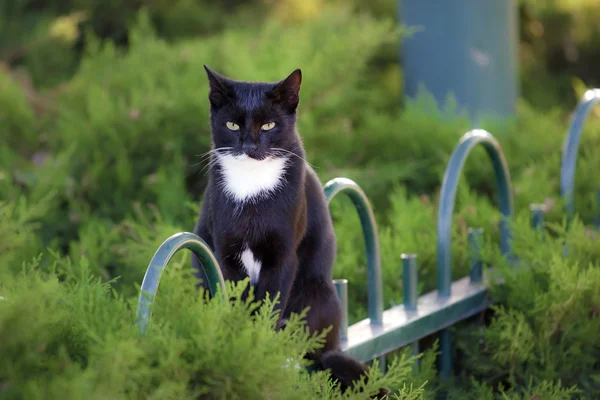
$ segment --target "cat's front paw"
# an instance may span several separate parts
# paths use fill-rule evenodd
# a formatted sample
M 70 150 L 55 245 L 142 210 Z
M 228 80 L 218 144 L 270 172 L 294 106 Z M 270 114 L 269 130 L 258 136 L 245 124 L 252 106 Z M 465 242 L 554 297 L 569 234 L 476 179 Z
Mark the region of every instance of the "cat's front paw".
M 377 393 L 374 397 L 370 397 L 373 399 L 382 400 L 389 399 L 390 391 L 386 388 L 381 388 L 378 394 Z
M 276 325 L 276 331 L 282 330 L 286 325 L 288 320 L 286 319 L 279 319 Z

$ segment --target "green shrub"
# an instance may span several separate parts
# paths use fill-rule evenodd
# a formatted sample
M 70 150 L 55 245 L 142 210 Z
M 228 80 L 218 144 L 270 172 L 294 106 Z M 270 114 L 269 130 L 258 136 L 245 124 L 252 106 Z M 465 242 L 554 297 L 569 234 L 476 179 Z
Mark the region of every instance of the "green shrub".
M 38 267 L 39 259 L 26 266 L 20 273 L 4 277 L 0 284 L 0 291 L 4 298 L 0 303 L 0 330 L 3 340 L 1 344 L 0 377 L 2 397 L 9 399 L 25 398 L 30 399 L 133 398 L 242 398 L 258 399 L 268 397 L 287 399 L 326 398 L 342 398 L 341 393 L 328 382 L 326 373 L 320 372 L 309 376 L 302 372 L 306 362 L 301 358 L 305 353 L 320 346 L 325 335 L 310 337 L 301 318 L 291 318 L 285 330 L 277 333 L 274 328 L 276 319 L 271 301 L 263 303 L 254 317 L 250 314 L 259 306 L 250 298 L 245 303 L 239 299 L 247 281 L 237 286 L 228 285 L 228 294 L 234 301 L 223 301 L 218 297 L 206 303 L 203 292 L 196 292 L 190 272 L 183 270 L 181 260 L 175 261 L 163 279 L 151 322 L 144 335 L 140 336 L 134 317 L 134 300 L 114 293 L 110 285 L 91 275 L 87 260 L 81 259 L 78 265 L 67 259 L 55 258 L 50 273 L 42 273 Z M 397 399 L 418 399 L 422 397 L 422 388 L 412 388 L 405 384 L 411 370 L 411 359 L 404 358 L 396 360 L 384 377 L 375 366 L 371 369 L 369 383 L 357 387 L 349 398 L 365 399 L 382 385 L 398 388 Z
M 519 393 L 534 385 L 546 385 L 550 382 L 560 382 L 563 387 L 575 387 L 587 398 L 597 398 L 600 388 L 598 384 L 598 351 L 600 342 L 596 333 L 600 328 L 598 314 L 599 297 L 597 288 L 600 283 L 599 252 L 596 239 L 581 222 L 575 221 L 567 231 L 560 224 L 548 224 L 548 232 L 542 236 L 528 225 L 527 216 L 522 213 L 513 228 L 514 254 L 520 262 L 511 268 L 504 258 L 499 256 L 495 246 L 488 246 L 483 257 L 500 272 L 504 281 L 503 285 L 492 285 L 491 291 L 495 304 L 491 322 L 485 329 L 475 326 L 462 331 L 459 343 L 465 355 L 463 376 L 485 381 L 493 387 L 503 386 Z
M 9 149 L 17 152 L 31 151 L 31 148 L 36 145 L 36 116 L 30 104 L 27 100 L 25 92 L 11 77 L 8 70 L 0 69 L 0 119 L 2 122 L 2 134 L 0 137 L 0 145 L 4 153 Z M 6 155 L 0 158 L 2 167 L 8 167 L 10 159 Z

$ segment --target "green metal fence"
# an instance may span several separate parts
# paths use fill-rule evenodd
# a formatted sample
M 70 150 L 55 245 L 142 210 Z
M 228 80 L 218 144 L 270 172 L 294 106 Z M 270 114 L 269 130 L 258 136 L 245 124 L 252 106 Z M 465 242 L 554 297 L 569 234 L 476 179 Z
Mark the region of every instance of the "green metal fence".
M 451 156 L 444 175 L 438 212 L 437 235 L 437 257 L 438 289 L 417 297 L 417 254 L 401 254 L 404 302 L 384 311 L 379 243 L 374 215 L 366 195 L 356 183 L 346 178 L 334 178 L 323 187 L 328 202 L 342 192 L 352 200 L 360 219 L 367 253 L 368 317 L 348 327 L 347 279 L 334 280 L 343 308 L 343 325 L 340 333 L 344 351 L 364 362 L 383 357 L 393 350 L 410 345 L 418 353 L 418 340 L 438 332 L 440 339 L 440 369 L 443 376 L 451 376 L 452 346 L 449 327 L 484 310 L 490 306 L 486 291 L 486 276 L 490 276 L 491 268 L 486 275 L 478 252 L 484 230 L 480 228 L 469 228 L 470 274 L 466 277 L 452 282 L 451 228 L 453 211 L 458 183 L 464 164 L 475 146 L 484 146 L 493 166 L 496 183 L 498 207 L 502 216 L 500 222 L 500 250 L 507 257 L 511 257 L 511 235 L 509 224 L 513 214 L 512 190 L 509 171 L 499 143 L 488 131 L 478 129 L 467 132 L 460 140 Z M 226 294 L 223 279 L 216 258 L 205 242 L 194 234 L 185 232 L 171 236 L 158 248 L 151 261 L 142 283 L 137 314 L 138 324 L 143 333 L 150 319 L 152 305 L 157 292 L 162 272 L 175 253 L 182 249 L 189 249 L 199 257 L 204 267 L 212 295 Z M 573 197 L 574 174 L 578 145 L 583 123 L 592 106 L 600 101 L 600 88 L 586 92 L 576 109 L 565 143 L 561 172 L 561 192 L 567 200 L 566 213 L 571 216 L 574 212 Z M 544 217 L 544 206 L 530 205 L 532 227 L 542 228 Z

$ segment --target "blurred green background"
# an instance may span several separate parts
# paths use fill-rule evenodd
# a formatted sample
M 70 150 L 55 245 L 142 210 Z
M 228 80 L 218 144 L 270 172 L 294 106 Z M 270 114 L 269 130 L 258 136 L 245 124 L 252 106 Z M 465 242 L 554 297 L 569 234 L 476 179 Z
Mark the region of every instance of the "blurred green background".
M 428 94 L 407 103 L 402 94 L 402 71 L 398 48 L 407 31 L 397 24 L 395 1 L 305 0 L 205 1 L 201 0 L 107 1 L 13 0 L 0 4 L 0 110 L 1 114 L 0 197 L 12 202 L 22 198 L 35 205 L 44 199 L 50 207 L 38 223 L 40 245 L 53 245 L 72 255 L 96 253 L 94 265 L 107 276 L 117 275 L 124 258 L 117 250 L 123 234 L 129 234 L 128 220 L 148 214 L 179 230 L 191 230 L 206 179 L 206 165 L 199 156 L 209 149 L 207 86 L 203 63 L 235 79 L 275 81 L 299 66 L 304 74 L 299 124 L 309 158 L 323 181 L 343 174 L 363 186 L 385 224 L 391 209 L 390 188 L 402 187 L 408 194 L 435 198 L 446 163 L 457 139 L 471 126 L 451 100 L 438 111 Z M 548 199 L 557 201 L 560 152 L 572 110 L 586 89 L 600 83 L 600 69 L 594 66 L 600 51 L 600 3 L 590 0 L 518 1 L 520 28 L 520 97 L 515 119 L 481 123 L 500 140 L 511 168 L 519 208 Z M 494 185 L 483 153 L 476 151 L 466 170 L 466 181 L 477 194 L 493 199 Z M 594 185 L 585 175 L 595 167 L 584 153 L 578 165 L 578 205 L 583 216 L 595 217 Z M 592 152 L 596 141 L 595 113 L 586 128 L 583 152 Z M 141 270 L 149 255 L 135 260 Z
M 102 40 L 109 40 L 125 50 L 131 42 L 130 32 L 140 10 L 146 10 L 152 27 L 158 36 L 171 43 L 194 38 L 210 38 L 227 31 L 240 31 L 253 32 L 267 21 L 280 21 L 288 26 L 309 21 L 326 11 L 340 7 L 366 14 L 380 21 L 396 20 L 398 4 L 392 0 L 361 1 L 357 0 L 246 0 L 226 0 L 215 2 L 200 0 L 109 0 L 105 1 L 83 0 L 13 0 L 3 2 L 0 9 L 0 61 L 11 68 L 25 67 L 36 88 L 50 88 L 69 80 L 77 68 L 89 44 L 85 33 L 90 33 Z M 598 3 L 592 0 L 518 0 L 519 20 L 521 83 L 524 97 L 535 105 L 545 107 L 562 104 L 574 104 L 573 85 L 579 81 L 592 86 L 599 83 L 599 71 L 594 66 L 599 60 L 597 45 L 600 33 Z M 379 52 L 374 64 L 381 70 L 385 70 L 397 62 L 397 52 L 394 46 Z M 394 92 L 402 89 L 397 85 L 389 85 Z

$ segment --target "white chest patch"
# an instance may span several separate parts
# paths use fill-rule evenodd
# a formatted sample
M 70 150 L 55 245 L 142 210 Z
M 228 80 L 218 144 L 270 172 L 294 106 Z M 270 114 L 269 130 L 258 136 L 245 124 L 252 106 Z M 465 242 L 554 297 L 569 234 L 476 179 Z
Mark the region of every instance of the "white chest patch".
M 255 259 L 254 255 L 250 249 L 246 248 L 241 254 L 240 252 L 240 258 L 243 265 L 250 279 L 250 283 L 254 285 L 258 282 L 261 268 L 261 262 Z
M 260 161 L 251 158 L 246 155 L 233 156 L 234 155 L 218 155 L 218 160 L 221 166 L 223 182 L 222 182 L 225 193 L 236 201 L 243 202 L 257 197 L 269 195 L 283 184 L 283 178 L 285 170 L 287 166 L 288 158 L 284 157 L 278 158 L 270 157 Z

